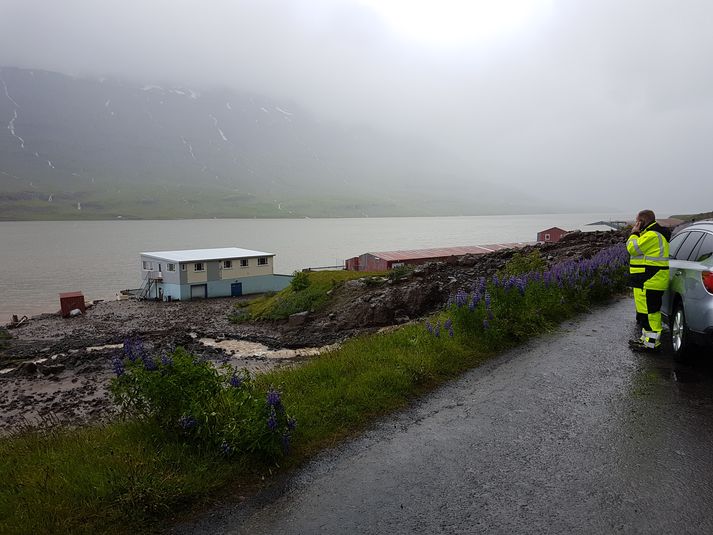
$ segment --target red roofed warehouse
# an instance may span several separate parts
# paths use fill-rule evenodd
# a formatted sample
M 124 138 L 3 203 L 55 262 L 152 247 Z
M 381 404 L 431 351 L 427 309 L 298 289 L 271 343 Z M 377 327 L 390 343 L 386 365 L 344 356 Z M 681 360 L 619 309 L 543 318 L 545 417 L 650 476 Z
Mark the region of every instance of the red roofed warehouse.
M 444 261 L 450 258 L 457 258 L 467 255 L 480 255 L 499 250 L 521 247 L 532 244 L 526 243 L 508 243 L 506 244 L 496 244 L 477 246 L 453 247 L 413 250 L 377 252 L 370 252 L 346 260 L 346 269 L 354 271 L 384 271 L 404 265 L 417 265 L 429 262 Z

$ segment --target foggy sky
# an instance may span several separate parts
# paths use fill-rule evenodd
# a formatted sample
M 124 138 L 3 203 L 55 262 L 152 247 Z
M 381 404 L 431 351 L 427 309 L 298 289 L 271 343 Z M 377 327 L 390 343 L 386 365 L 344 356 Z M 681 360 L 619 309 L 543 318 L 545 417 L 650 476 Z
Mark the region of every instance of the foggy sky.
M 293 101 L 323 118 L 351 123 L 363 123 L 426 139 L 446 147 L 473 168 L 473 175 L 495 183 L 507 183 L 558 201 L 594 204 L 604 208 L 634 212 L 648 206 L 664 213 L 713 210 L 713 180 L 709 177 L 713 156 L 710 146 L 713 135 L 713 2 L 706 0 L 543 0 L 537 15 L 521 26 L 488 39 L 473 39 L 458 43 L 433 43 L 399 32 L 367 3 L 356 0 L 61 0 L 0 0 L 0 65 L 44 69 L 75 75 L 118 76 L 145 82 L 173 83 L 198 89 L 227 86 Z

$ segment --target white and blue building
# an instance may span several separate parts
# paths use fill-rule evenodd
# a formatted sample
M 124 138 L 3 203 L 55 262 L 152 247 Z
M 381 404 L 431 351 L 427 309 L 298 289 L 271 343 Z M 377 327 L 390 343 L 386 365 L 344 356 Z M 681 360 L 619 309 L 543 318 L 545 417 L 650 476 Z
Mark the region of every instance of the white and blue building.
M 140 253 L 140 262 L 142 281 L 140 297 L 149 299 L 170 300 L 186 300 L 217 297 L 236 296 L 282 290 L 289 285 L 292 277 L 288 275 L 273 274 L 274 253 L 234 248 L 225 248 L 148 252 Z

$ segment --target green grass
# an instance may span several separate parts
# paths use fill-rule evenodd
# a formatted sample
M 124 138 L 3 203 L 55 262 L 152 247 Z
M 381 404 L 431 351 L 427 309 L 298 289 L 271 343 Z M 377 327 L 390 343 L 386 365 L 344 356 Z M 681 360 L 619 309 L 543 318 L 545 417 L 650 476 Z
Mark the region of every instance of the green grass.
M 0 440 L 0 476 L 5 483 L 0 489 L 0 533 L 120 533 L 143 532 L 156 528 L 159 520 L 172 516 L 175 511 L 202 507 L 215 494 L 226 489 L 255 488 L 275 468 L 247 458 L 232 464 L 219 457 L 201 454 L 185 445 L 173 443 L 141 423 L 118 422 L 103 426 L 28 435 Z M 283 462 L 283 469 L 298 465 L 315 452 L 361 430 L 376 418 L 404 406 L 416 396 L 488 358 L 492 353 L 454 339 L 434 339 L 421 326 L 410 325 L 390 333 L 357 338 L 299 368 L 259 376 L 255 381 L 266 390 L 271 385 L 280 386 L 286 406 L 298 422 L 292 455 Z
M 454 335 L 449 337 L 445 323 L 437 337 L 422 324 L 407 325 L 392 331 L 353 339 L 297 368 L 277 371 L 256 377 L 257 388 L 265 391 L 272 386 L 282 390 L 282 399 L 290 415 L 297 418 L 292 454 L 278 466 L 268 466 L 246 456 L 232 461 L 204 453 L 156 432 L 153 427 L 137 422 L 118 422 L 103 426 L 45 434 L 30 434 L 0 440 L 0 533 L 142 533 L 162 527 L 181 510 L 186 516 L 222 493 L 247 494 L 261 484 L 262 477 L 300 465 L 314 453 L 360 431 L 380 417 L 409 404 L 411 400 L 524 339 L 547 330 L 561 320 L 621 290 L 625 268 L 616 267 L 616 284 L 605 283 L 595 274 L 591 285 L 579 283 L 578 287 L 560 288 L 538 282 L 523 296 L 514 289 L 489 287 L 493 310 L 486 309 L 483 299 L 475 310 L 455 304 L 429 320 L 440 326 L 446 319 L 454 322 Z M 349 278 L 353 273 L 314 273 L 314 286 L 330 288 L 332 277 Z
M 284 319 L 295 313 L 320 310 L 327 304 L 330 298 L 330 291 L 349 280 L 385 275 L 382 273 L 370 273 L 341 270 L 339 271 L 316 271 L 307 273 L 310 283 L 308 287 L 300 291 L 296 291 L 288 287 L 275 294 L 262 297 L 251 302 L 247 308 L 247 314 L 244 310 L 234 313 L 233 317 L 236 321 L 255 320 L 275 320 Z

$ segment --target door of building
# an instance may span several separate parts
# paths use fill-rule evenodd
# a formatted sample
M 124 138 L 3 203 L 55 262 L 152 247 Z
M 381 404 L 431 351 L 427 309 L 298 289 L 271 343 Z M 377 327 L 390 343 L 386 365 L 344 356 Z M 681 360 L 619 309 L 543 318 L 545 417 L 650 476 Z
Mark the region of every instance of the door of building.
M 207 285 L 204 284 L 200 285 L 191 285 L 191 299 L 201 299 L 207 297 Z
M 233 282 L 235 283 L 231 283 L 231 296 L 235 297 L 243 295 L 242 294 L 242 283 L 240 282 Z

